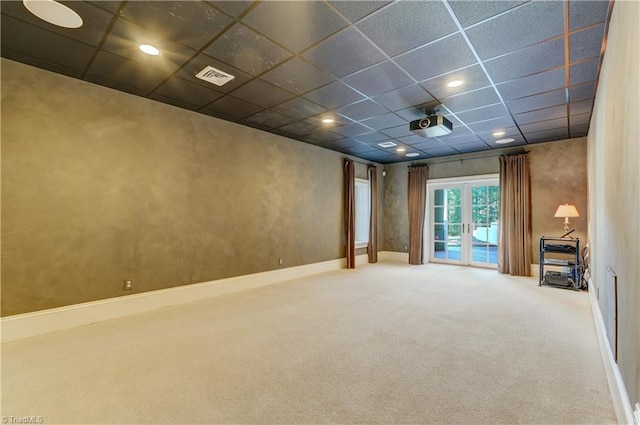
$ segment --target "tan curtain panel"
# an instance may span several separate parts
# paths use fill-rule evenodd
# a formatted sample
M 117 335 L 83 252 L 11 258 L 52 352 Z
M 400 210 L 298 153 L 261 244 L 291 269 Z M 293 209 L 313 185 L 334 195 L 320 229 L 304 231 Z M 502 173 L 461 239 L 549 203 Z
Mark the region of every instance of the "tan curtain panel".
M 377 263 L 378 259 L 377 250 L 378 252 L 377 235 L 377 191 L 378 191 L 377 184 L 377 167 L 370 165 L 368 168 L 368 175 L 370 190 L 370 219 L 369 228 L 368 257 L 369 263 Z
M 527 153 L 500 157 L 500 206 L 499 229 L 498 269 L 499 273 L 521 276 L 531 276 L 531 235 L 532 231 L 531 214 L 531 193 L 529 155 Z
M 424 227 L 426 204 L 426 186 L 428 169 L 425 165 L 420 167 L 410 167 L 408 178 L 408 198 L 409 220 L 409 264 L 414 264 L 416 265 L 423 264 L 424 250 Z
M 354 206 L 355 188 L 355 166 L 353 160 L 345 159 L 343 172 L 344 176 L 343 189 L 344 201 L 344 227 L 345 233 L 346 255 L 347 268 L 355 268 L 355 210 Z

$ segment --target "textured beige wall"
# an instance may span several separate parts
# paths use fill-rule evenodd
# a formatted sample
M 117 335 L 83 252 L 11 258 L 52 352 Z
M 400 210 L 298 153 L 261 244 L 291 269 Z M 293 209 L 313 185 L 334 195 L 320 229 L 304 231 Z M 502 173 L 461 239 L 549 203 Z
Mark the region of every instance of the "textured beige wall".
M 130 294 L 122 289 L 124 278 L 133 279 L 135 293 L 280 268 L 278 258 L 284 258 L 284 268 L 344 257 L 342 226 L 342 162 L 345 155 L 41 70 L 2 59 L 2 315 L 13 314 Z
M 580 218 L 572 220 L 572 228 L 576 228 L 576 235 L 586 242 L 587 204 L 586 165 L 586 138 L 526 146 L 531 153 L 530 158 L 532 181 L 532 240 L 533 262 L 538 263 L 538 246 L 540 236 L 561 236 L 563 227 L 563 219 L 553 218 L 555 211 L 560 203 L 574 203 L 581 214 Z M 402 252 L 408 243 L 407 182 L 408 176 L 407 163 L 386 165 L 387 175 L 385 179 L 385 250 Z M 495 152 L 490 156 L 485 152 L 417 162 L 411 164 L 427 164 L 429 168 L 429 179 L 433 179 L 499 173 L 499 154 L 508 154 L 525 151 L 523 148 L 511 148 Z
M 591 238 L 592 280 L 596 293 L 603 293 L 607 277 L 607 268 L 611 267 L 618 276 L 618 313 L 619 351 L 618 362 L 630 401 L 632 406 L 640 401 L 640 210 L 640 108 L 639 104 L 640 84 L 640 56 L 638 47 L 640 43 L 640 2 L 617 1 L 614 6 L 608 34 L 607 47 L 597 91 L 595 106 L 588 138 L 590 233 Z
M 530 156 L 532 196 L 532 245 L 533 263 L 539 263 L 539 239 L 543 236 L 560 237 L 564 232 L 564 218 L 553 218 L 559 205 L 567 203 L 575 205 L 580 215 L 578 218 L 570 218 L 570 229 L 575 229 L 571 236 L 579 239 L 581 248 L 586 245 L 588 238 L 587 165 L 587 148 L 586 137 L 562 141 L 529 146 Z

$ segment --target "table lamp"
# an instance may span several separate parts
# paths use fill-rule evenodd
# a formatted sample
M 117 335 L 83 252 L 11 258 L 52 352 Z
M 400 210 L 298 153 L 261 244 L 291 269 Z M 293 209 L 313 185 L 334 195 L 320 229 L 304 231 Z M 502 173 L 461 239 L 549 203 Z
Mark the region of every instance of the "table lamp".
M 555 217 L 565 217 L 564 226 L 564 231 L 565 233 L 569 232 L 569 217 L 579 217 L 579 213 L 574 205 L 565 204 L 559 206 L 554 216 Z

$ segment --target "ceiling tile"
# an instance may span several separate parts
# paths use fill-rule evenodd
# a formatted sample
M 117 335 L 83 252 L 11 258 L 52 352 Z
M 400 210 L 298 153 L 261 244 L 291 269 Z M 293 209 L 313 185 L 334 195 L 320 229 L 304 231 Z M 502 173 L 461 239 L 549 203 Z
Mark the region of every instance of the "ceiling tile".
M 420 85 L 436 98 L 440 99 L 469 91 L 471 91 L 489 86 L 490 82 L 482 69 L 479 65 L 474 65 L 469 67 L 465 68 L 430 79 L 421 82 Z M 456 80 L 460 80 L 464 82 L 461 86 L 452 88 L 447 86 L 447 83 Z
M 334 80 L 331 76 L 321 71 L 305 62 L 297 57 L 294 58 L 280 65 L 263 75 L 262 78 L 278 86 L 298 94 L 302 94 L 326 84 Z
M 590 112 L 586 113 L 573 115 L 571 115 L 569 120 L 571 128 L 572 127 L 579 125 L 589 124 L 590 119 L 591 117 L 591 113 Z
M 461 25 L 466 28 L 471 25 L 492 17 L 527 2 L 525 1 L 503 1 L 492 1 L 488 0 L 482 1 L 456 0 L 449 0 L 449 4 L 454 12 Z
M 451 147 L 445 146 L 439 148 L 429 149 L 425 150 L 425 153 L 435 157 L 441 156 L 452 155 L 458 154 L 460 152 Z
M 389 137 L 379 132 L 371 132 L 369 133 L 361 134 L 354 137 L 356 139 L 365 143 L 372 144 L 374 144 L 388 139 Z
M 374 66 L 356 74 L 354 74 L 341 80 L 346 84 L 366 95 L 373 96 L 398 88 L 406 86 L 413 83 L 413 80 L 408 76 L 392 62 L 388 61 Z
M 541 121 L 546 121 L 558 118 L 566 118 L 567 114 L 567 108 L 564 104 L 547 108 L 519 114 L 514 116 L 515 121 L 521 126 L 523 125 Z
M 330 4 L 336 8 L 341 14 L 351 22 L 354 23 L 373 12 L 392 2 L 389 1 L 360 1 L 346 0 L 344 1 L 330 1 Z
M 569 99 L 571 103 L 578 102 L 584 100 L 593 98 L 595 93 L 595 81 L 589 82 L 569 87 Z
M 204 112 L 212 112 L 221 113 L 239 119 L 243 119 L 255 114 L 264 109 L 264 108 L 237 98 L 227 95 L 213 102 L 203 109 Z
M 476 136 L 486 143 L 492 144 L 494 141 L 506 138 L 513 138 L 525 141 L 522 139 L 522 135 L 518 127 L 502 127 L 500 128 L 496 128 L 489 131 L 476 133 Z M 505 132 L 504 134 L 496 135 L 493 134 L 499 131 Z
M 553 68 L 563 66 L 565 62 L 564 42 L 563 38 L 557 38 L 550 41 L 536 44 L 508 54 L 483 62 L 494 83 L 498 83 L 533 74 Z
M 123 92 L 129 93 L 140 96 L 147 96 L 149 93 L 149 91 L 120 82 L 111 80 L 97 75 L 88 74 L 85 78 L 85 80 L 93 83 L 114 89 Z M 174 103 L 178 103 L 175 100 Z
M 397 138 L 409 136 L 414 135 L 410 130 L 409 124 L 404 124 L 399 126 L 386 129 L 384 129 L 380 132 L 392 138 Z
M 238 17 L 244 13 L 251 5 L 255 3 L 254 1 L 232 0 L 224 1 L 220 1 L 217 0 L 213 1 L 208 2 L 213 5 L 227 14 L 231 16 Z
M 357 121 L 370 117 L 376 117 L 384 114 L 388 112 L 385 108 L 370 100 L 366 99 L 337 109 L 335 112 L 352 120 Z
M 486 150 L 488 146 L 483 142 L 471 142 L 473 143 L 460 144 L 455 146 L 455 148 L 458 152 L 463 153 L 468 153 Z
M 330 130 L 322 129 L 324 130 L 317 131 L 309 134 L 305 136 L 305 139 L 308 139 L 316 143 L 325 143 L 336 140 L 341 139 L 343 136 L 334 132 Z
M 567 125 L 568 121 L 566 116 L 564 117 L 558 118 L 546 121 L 542 121 L 529 124 L 521 125 L 519 126 L 522 131 L 528 139 L 529 138 L 528 134 L 547 130 L 548 129 L 556 129 L 561 128 L 566 130 Z
M 278 112 L 271 110 L 265 110 L 253 115 L 246 119 L 246 121 L 258 124 L 268 129 L 280 127 L 291 123 L 295 121 L 295 119 L 286 116 Z
M 464 136 L 453 137 L 449 137 L 441 141 L 450 146 L 456 146 L 462 144 L 474 143 L 481 142 L 482 144 L 482 141 L 477 135 L 473 134 L 462 135 Z
M 97 7 L 98 7 L 113 14 L 115 14 L 118 10 L 122 4 L 122 1 L 118 0 L 97 0 L 87 2 L 90 3 Z M 66 1 L 61 3 L 67 3 Z
M 526 46 L 561 35 L 564 31 L 564 18 L 563 3 L 558 1 L 534 1 L 524 5 L 466 30 L 468 36 L 472 44 L 478 53 L 481 59 L 485 60 L 508 52 L 517 50 Z
M 570 66 L 570 81 L 571 85 L 575 85 L 595 80 L 597 76 L 597 72 L 599 63 L 599 59 L 595 59 L 583 62 L 576 64 Z
M 318 127 L 304 121 L 297 121 L 299 122 L 292 123 L 284 126 L 279 129 L 286 133 L 291 134 L 295 136 L 304 136 L 318 131 L 319 129 Z
M 508 117 L 509 115 L 505 107 L 501 104 L 493 105 L 476 109 L 469 111 L 456 114 L 459 120 L 460 120 L 466 124 L 470 124 L 478 122 L 497 118 Z
M 368 153 L 373 154 L 379 150 L 369 145 L 364 144 L 360 144 L 360 145 L 353 146 L 346 149 L 346 152 L 352 154 L 357 155 L 361 153 Z
M 154 94 L 168 98 L 176 99 L 176 100 L 200 107 L 202 107 L 215 100 L 223 96 L 224 94 L 213 89 L 207 88 L 176 77 L 173 77 L 160 86 L 154 93 Z
M 422 138 L 423 141 L 420 143 L 413 143 L 412 146 L 413 148 L 425 151 L 432 149 L 439 149 L 443 148 L 448 147 L 447 144 L 435 138 Z
M 172 42 L 157 38 L 147 30 L 137 25 L 120 18 L 114 26 L 105 41 L 103 47 L 103 51 L 107 51 L 118 55 L 124 58 L 142 63 L 146 66 L 154 67 L 167 72 L 173 73 L 185 64 L 189 59 L 195 55 L 196 51 L 190 48 Z M 139 49 L 140 44 L 146 43 L 151 44 L 161 50 L 162 54 L 157 56 L 151 56 L 144 53 Z
M 313 64 L 338 78 L 341 78 L 367 67 L 385 60 L 385 55 L 376 48 L 373 44 L 354 28 L 348 28 L 334 35 L 318 44 L 305 52 L 302 56 Z
M 178 71 L 177 76 L 203 86 L 212 88 L 225 93 L 229 93 L 247 82 L 253 77 L 229 65 L 201 53 L 186 64 L 183 68 Z M 211 66 L 236 77 L 222 86 L 217 86 L 213 84 L 195 77 L 195 75 L 207 66 Z
M 549 141 L 553 141 L 566 139 L 569 137 L 567 128 L 565 123 L 565 127 L 535 132 L 525 133 L 526 138 L 528 143 L 540 143 Z
M 196 111 L 201 107 L 184 101 L 161 95 L 156 93 L 153 93 L 146 97 L 150 99 L 155 100 L 162 103 L 175 106 L 180 108 L 189 110 Z
M 398 116 L 392 113 L 387 114 L 367 119 L 361 121 L 361 123 L 371 128 L 378 130 L 394 127 L 401 125 L 406 124 L 406 121 Z
M 112 14 L 104 10 L 86 2 L 72 1 L 62 1 L 60 2 L 73 10 L 82 17 L 83 23 L 81 27 L 72 29 L 52 25 L 37 17 L 27 10 L 22 1 L 1 1 L 1 11 L 3 15 L 8 15 L 35 26 L 43 29 L 92 46 L 98 46 L 108 26 L 113 18 Z M 2 24 L 4 25 L 4 16 Z
M 410 107 L 412 108 L 407 108 L 399 111 L 395 111 L 395 114 L 399 116 L 408 122 L 426 117 L 425 108 L 421 107 Z
M 511 117 L 501 117 L 499 118 L 491 119 L 470 124 L 468 126 L 474 133 L 485 132 L 491 132 L 500 130 L 504 128 L 513 127 L 515 126 L 515 123 Z M 441 138 L 445 141 L 447 139 Z
M 590 98 L 585 100 L 569 104 L 570 108 L 570 114 L 573 115 L 587 113 L 591 113 L 593 107 L 594 99 Z
M 313 44 L 347 26 L 341 18 L 323 2 L 301 1 L 282 2 L 278 1 L 267 1 L 259 4 L 244 17 L 244 22 L 278 43 L 294 52 L 299 52 Z
M 364 147 L 370 151 L 371 147 L 363 144 L 355 140 L 347 138 L 343 138 L 328 142 L 322 144 L 322 146 L 331 149 L 339 148 L 358 147 Z
M 603 22 L 606 20 L 609 1 L 601 1 L 591 0 L 589 1 L 569 0 L 569 14 L 570 30 L 573 31 L 599 22 Z
M 312 116 L 324 113 L 327 109 L 303 98 L 298 97 L 273 107 L 274 110 L 297 119 L 303 119 Z
M 588 125 L 576 125 L 578 126 L 574 126 L 570 127 L 570 137 L 574 138 L 575 137 L 583 137 L 587 136 L 589 127 Z
M 20 60 L 24 58 L 29 58 L 28 63 L 58 72 L 61 67 L 70 71 L 64 74 L 79 76 L 91 60 L 95 49 L 89 46 L 35 26 L 22 24 L 17 20 L 2 13 L 0 26 L 2 45 L 2 56 Z
M 565 87 L 566 78 L 564 67 L 553 70 L 544 72 L 530 76 L 521 78 L 507 82 L 498 84 L 497 87 L 502 96 L 505 101 L 533 95 Z
M 259 79 L 254 79 L 243 86 L 232 92 L 232 95 L 237 98 L 268 108 L 293 98 L 295 95 L 287 91 Z
M 258 75 L 274 67 L 290 57 L 292 54 L 251 29 L 243 25 L 238 23 L 224 33 L 215 41 L 203 51 L 207 54 L 227 63 L 252 75 Z
M 573 33 L 570 36 L 569 44 L 570 60 L 571 63 L 590 58 L 599 56 L 602 48 L 604 29 L 604 24 L 599 24 L 599 25 Z
M 336 132 L 343 135 L 343 136 L 350 137 L 356 136 L 362 134 L 370 133 L 372 129 L 358 123 L 352 123 L 344 126 L 334 128 L 332 131 Z
M 96 57 L 88 72 L 88 75 L 96 76 L 137 88 L 147 92 L 152 90 L 170 76 L 171 71 L 163 71 L 156 68 L 148 67 L 143 64 L 129 60 L 107 52 L 102 51 Z
M 202 47 L 232 22 L 231 18 L 204 2 L 182 1 L 148 1 L 139 0 L 127 2 L 121 13 L 121 17 L 140 25 L 161 39 L 168 40 L 185 45 L 197 50 Z
M 543 93 L 512 100 L 506 102 L 507 106 L 513 115 L 533 110 L 540 109 L 565 103 L 567 95 L 564 88 Z
M 373 100 L 391 111 L 395 111 L 409 107 L 414 107 L 426 104 L 434 100 L 422 87 L 416 84 L 415 84 L 393 91 L 387 92 L 374 97 Z
M 439 2 L 405 1 L 395 2 L 376 13 L 359 22 L 357 26 L 366 36 L 383 49 L 388 55 L 392 57 L 452 33 L 458 30 L 443 3 Z M 439 25 L 432 25 L 435 21 Z
M 308 93 L 304 95 L 304 97 L 329 109 L 333 109 L 365 98 L 363 96 L 350 88 L 339 82 L 335 82 L 326 86 Z
M 418 81 L 429 79 L 467 66 L 476 63 L 475 57 L 468 46 L 461 34 L 457 33 L 454 35 L 422 47 L 395 58 L 396 63 L 405 70 Z
M 466 111 L 498 103 L 500 100 L 492 87 L 489 87 L 457 95 L 443 99 L 442 102 L 448 109 L 455 113 Z

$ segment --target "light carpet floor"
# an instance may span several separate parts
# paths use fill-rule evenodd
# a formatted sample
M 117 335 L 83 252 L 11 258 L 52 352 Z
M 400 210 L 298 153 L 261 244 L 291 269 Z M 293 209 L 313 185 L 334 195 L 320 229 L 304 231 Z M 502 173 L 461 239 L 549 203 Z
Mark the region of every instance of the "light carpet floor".
M 537 279 L 503 276 L 492 270 L 430 264 L 423 266 L 382 263 L 353 270 L 342 270 L 9 343 L 2 346 L 2 415 L 18 417 L 28 415 L 42 416 L 45 423 L 152 423 L 281 424 L 347 423 L 482 424 L 506 423 L 547 424 L 610 424 L 616 421 L 599 351 L 587 293 L 537 286 Z

